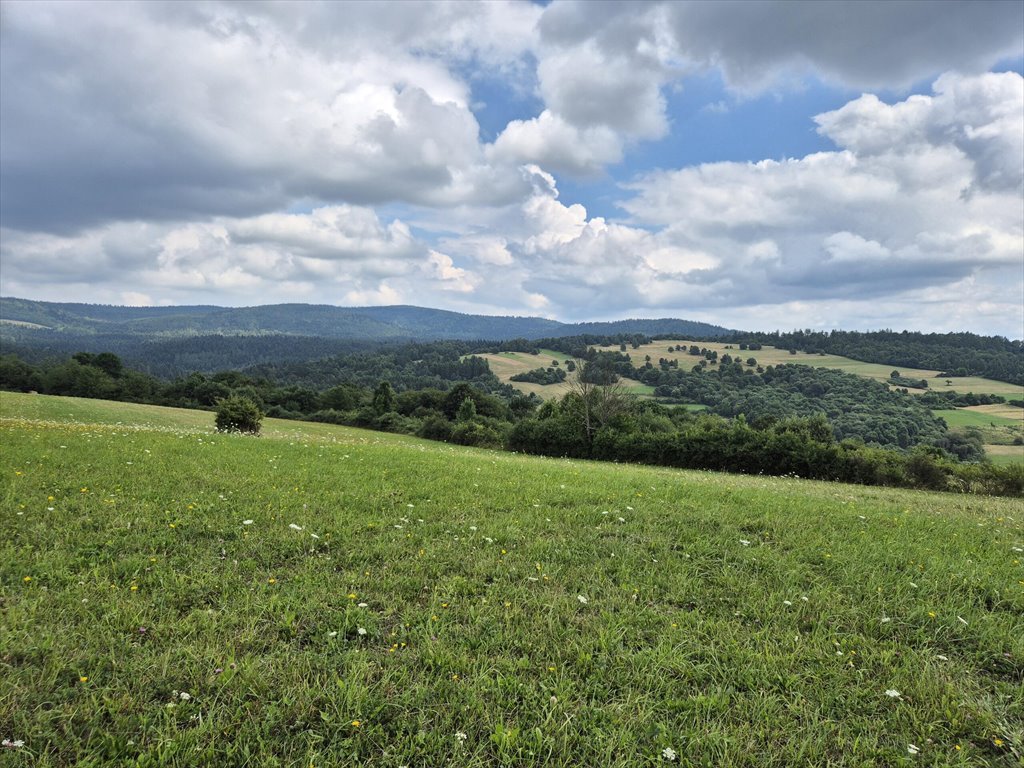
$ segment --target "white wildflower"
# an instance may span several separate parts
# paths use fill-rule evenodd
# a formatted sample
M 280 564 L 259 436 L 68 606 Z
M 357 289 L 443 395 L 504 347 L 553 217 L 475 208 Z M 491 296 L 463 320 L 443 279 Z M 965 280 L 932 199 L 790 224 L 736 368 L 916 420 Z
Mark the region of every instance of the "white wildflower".
M 190 694 L 186 692 L 181 692 L 179 695 L 179 699 L 182 701 L 188 701 L 192 698 Z
M 901 692 L 895 689 L 887 689 L 885 692 L 886 695 L 892 698 L 901 698 Z
M 455 738 L 460 742 L 466 741 L 468 737 L 466 733 L 459 731 L 455 733 Z
M 367 634 L 367 630 L 366 629 L 362 627 L 358 627 L 357 630 L 357 634 L 361 636 L 365 636 Z
M 296 531 L 302 531 L 303 529 L 302 527 L 294 523 L 290 523 L 292 524 L 289 524 L 289 528 Z
M 917 746 L 913 744 L 908 744 L 907 750 L 910 755 L 916 755 L 921 751 Z
M 787 606 L 791 606 L 793 605 L 792 601 L 787 600 L 783 600 L 783 605 Z
M 577 599 L 580 603 L 584 605 L 588 603 L 588 598 L 587 598 L 583 595 L 579 595 L 578 594 Z
M 360 602 L 359 604 L 358 602 L 358 607 L 363 608 L 367 608 L 368 606 L 368 604 L 364 602 Z
M 662 757 L 667 761 L 672 762 L 677 759 L 677 753 L 671 747 L 667 747 L 662 750 Z
M 252 525 L 255 521 L 251 519 L 247 519 L 242 521 L 242 524 L 248 526 L 248 525 Z
M 936 654 L 935 658 L 942 661 L 949 661 L 948 657 L 942 654 Z
M 879 620 L 882 624 L 891 622 L 891 618 L 887 617 L 883 617 Z
M 626 522 L 624 517 L 619 517 L 617 518 L 619 522 Z
M 5 738 L 1 743 L 3 747 L 8 748 L 15 749 L 23 747 L 25 743 L 25 741 L 21 739 L 17 739 L 13 740 Z
M 752 543 L 749 540 L 741 539 L 740 538 L 739 543 L 744 546 L 748 546 Z
M 333 638 L 337 636 L 339 632 L 335 631 L 332 631 L 328 633 L 328 638 Z

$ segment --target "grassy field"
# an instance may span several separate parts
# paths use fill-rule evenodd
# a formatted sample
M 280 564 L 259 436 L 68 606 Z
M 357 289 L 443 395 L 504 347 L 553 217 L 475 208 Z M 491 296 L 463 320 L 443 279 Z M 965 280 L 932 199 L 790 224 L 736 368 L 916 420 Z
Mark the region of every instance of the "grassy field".
M 503 382 L 508 383 L 526 394 L 534 393 L 543 399 L 562 396 L 570 390 L 570 383 L 564 383 L 543 385 L 527 382 L 512 382 L 511 376 L 539 368 L 552 367 L 552 360 L 558 360 L 562 367 L 567 355 L 551 350 L 541 350 L 539 355 L 516 352 L 504 352 L 496 354 L 485 354 L 477 355 L 488 361 L 491 371 Z M 621 384 L 626 392 L 640 396 L 651 396 L 655 388 L 632 379 L 622 377 Z M 576 374 L 569 374 L 570 379 Z
M 953 431 L 975 430 L 981 435 L 988 458 L 996 463 L 1002 464 L 1018 462 L 1024 462 L 1024 445 L 1013 444 L 1024 437 L 1024 410 L 1004 404 L 998 405 L 977 406 L 960 409 L 932 411 L 935 415 L 944 419 Z
M 268 420 L 263 438 L 213 434 L 212 414 L 3 392 L 0 396 L 0 734 L 3 766 L 780 766 L 1016 766 L 1024 756 L 1024 521 L 1019 501 L 526 457 L 338 427 Z
M 785 364 L 804 364 L 840 370 L 887 383 L 894 367 L 858 361 L 843 356 L 800 353 L 792 355 L 789 351 L 768 346 L 756 351 L 741 350 L 734 344 L 730 345 L 716 342 L 697 342 L 679 339 L 675 340 L 660 340 L 628 351 L 636 365 L 644 361 L 645 356 L 649 355 L 655 364 L 660 358 L 680 360 L 680 365 L 687 370 L 701 359 L 682 352 L 669 352 L 667 347 L 681 345 L 687 348 L 693 344 L 706 349 L 718 351 L 719 356 L 727 353 L 744 361 L 753 356 L 762 366 Z M 946 385 L 947 379 L 934 379 L 939 371 L 908 368 L 899 368 L 902 375 L 908 378 L 928 380 L 931 389 L 984 394 L 996 394 L 1011 398 L 1024 398 L 1024 388 L 1007 383 L 978 377 L 961 377 L 948 379 L 952 384 Z M 619 351 L 617 346 L 598 348 L 607 351 Z

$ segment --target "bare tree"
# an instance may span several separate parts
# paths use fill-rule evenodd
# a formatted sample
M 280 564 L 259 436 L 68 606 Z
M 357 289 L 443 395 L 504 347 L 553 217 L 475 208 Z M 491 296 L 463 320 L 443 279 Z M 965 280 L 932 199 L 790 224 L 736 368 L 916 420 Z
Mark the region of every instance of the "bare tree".
M 598 430 L 629 410 L 633 397 L 617 376 L 605 384 L 596 383 L 593 378 L 586 376 L 589 361 L 577 361 L 575 374 L 567 379 L 568 389 L 567 395 L 577 410 L 588 444 L 592 443 L 594 436 Z

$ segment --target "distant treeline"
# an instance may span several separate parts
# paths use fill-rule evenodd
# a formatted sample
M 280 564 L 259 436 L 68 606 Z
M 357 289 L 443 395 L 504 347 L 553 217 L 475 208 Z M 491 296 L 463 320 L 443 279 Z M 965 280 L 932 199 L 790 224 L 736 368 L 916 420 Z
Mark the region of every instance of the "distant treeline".
M 496 381 L 480 358 L 461 359 L 451 351 L 424 365 L 445 387 L 397 390 L 385 379 L 370 387 L 352 381 L 317 390 L 226 370 L 211 376 L 196 373 L 167 383 L 125 367 L 118 356 L 108 353 L 81 353 L 68 360 L 35 367 L 11 355 L 0 356 L 0 388 L 208 409 L 230 394 L 249 398 L 269 415 L 370 428 L 469 445 L 541 454 L 747 473 L 784 474 L 865 484 L 1024 496 L 1024 467 L 960 462 L 955 457 L 964 444 L 942 446 L 943 424 L 935 422 L 931 445 L 919 444 L 908 452 L 865 445 L 862 439 L 836 439 L 836 428 L 821 412 L 810 416 L 760 414 L 750 421 L 742 415 L 729 419 L 717 414 L 700 414 L 626 396 L 615 384 L 614 366 L 628 366 L 625 353 L 592 353 L 567 396 L 541 404 L 537 398 L 523 395 Z M 783 366 L 759 375 L 727 362 L 727 370 L 692 374 L 704 380 L 734 381 L 736 393 L 742 393 L 746 381 L 771 393 L 776 379 L 811 391 L 817 382 Z M 379 370 L 417 371 L 418 361 L 402 359 L 375 363 Z M 441 378 L 478 372 L 473 384 Z M 369 362 L 360 375 L 370 376 Z
M 1024 345 L 1020 340 L 1012 341 L 1002 337 L 989 337 L 966 333 L 931 334 L 903 331 L 854 332 L 850 331 L 819 332 L 807 330 L 789 332 L 755 333 L 739 333 L 726 337 L 729 341 L 740 342 L 754 341 L 782 348 L 813 353 L 821 352 L 845 356 L 861 361 L 896 366 L 940 371 L 939 377 L 962 376 L 979 376 L 1024 386 Z

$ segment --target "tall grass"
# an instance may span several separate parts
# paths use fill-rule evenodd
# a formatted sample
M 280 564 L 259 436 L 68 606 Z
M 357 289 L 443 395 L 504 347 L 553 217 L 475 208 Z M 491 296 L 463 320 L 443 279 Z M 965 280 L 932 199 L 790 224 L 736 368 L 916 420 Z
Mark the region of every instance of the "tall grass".
M 1024 751 L 1024 516 L 1015 501 L 536 458 L 474 450 L 345 428 L 268 420 L 261 438 L 213 434 L 212 414 L 3 393 L 0 407 L 0 737 L 23 746 L 0 747 L 0 763 L 18 766 L 564 766 L 1019 765 Z

